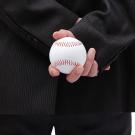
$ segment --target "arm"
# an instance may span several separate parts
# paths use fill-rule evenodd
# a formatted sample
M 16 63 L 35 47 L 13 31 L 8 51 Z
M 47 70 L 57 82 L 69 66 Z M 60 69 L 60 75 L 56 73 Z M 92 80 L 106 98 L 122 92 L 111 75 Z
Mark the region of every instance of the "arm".
M 134 10 L 131 12 L 135 12 L 134 8 L 135 7 L 130 5 L 134 5 L 135 2 L 131 1 L 129 3 L 125 3 L 126 0 L 125 1 L 117 0 L 105 0 L 103 1 L 102 1 L 104 6 L 100 10 L 96 10 L 89 13 L 87 15 L 83 17 L 81 21 L 70 29 L 69 29 L 75 36 L 77 38 L 83 42 L 87 49 L 92 48 L 90 47 L 95 48 L 96 52 L 96 60 L 99 66 L 99 71 L 103 71 L 106 66 L 111 64 L 119 55 L 122 51 L 128 47 L 128 46 L 133 44 L 135 39 L 135 23 L 133 19 L 134 15 L 132 17 L 130 11 L 130 10 Z
M 73 26 L 76 21 L 78 17 L 78 16 L 69 10 L 65 8 L 54 0 L 35 0 L 31 1 L 25 0 L 10 0 L 12 1 L 6 0 L 0 0 L 0 20 L 2 21 L 13 31 L 20 37 L 27 41 L 34 47 L 44 54 L 48 56 L 49 49 L 54 40 L 53 39 L 51 35 L 52 35 L 54 31 L 58 30 L 61 28 L 69 28 Z

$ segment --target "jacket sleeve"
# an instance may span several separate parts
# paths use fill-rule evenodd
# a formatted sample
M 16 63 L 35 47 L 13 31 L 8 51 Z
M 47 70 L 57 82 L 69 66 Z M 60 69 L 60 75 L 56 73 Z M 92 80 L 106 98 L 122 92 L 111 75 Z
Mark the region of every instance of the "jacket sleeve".
M 92 47 L 96 49 L 97 54 L 96 55 L 96 59 L 98 63 L 99 67 L 99 71 L 102 72 L 106 66 L 110 65 L 120 54 L 123 51 L 130 45 L 132 45 L 135 41 L 135 23 L 133 18 L 134 14 L 132 17 L 130 10 L 134 8 L 135 9 L 134 5 L 131 8 L 131 5 L 135 4 L 135 2 L 129 3 L 125 1 L 119 0 L 104 0 L 99 4 L 102 5 L 100 10 L 94 10 L 89 13 L 85 16 L 83 18 L 81 21 L 70 29 L 68 30 L 72 31 L 75 36 L 83 42 L 87 49 L 87 50 Z M 135 12 L 135 10 L 131 12 Z
M 58 3 L 54 0 L 5 0 L 0 0 L 0 20 L 2 21 L 13 31 L 20 37 L 29 42 L 30 44 L 41 52 L 48 56 L 49 49 L 54 40 L 52 37 L 53 32 L 62 28 L 64 29 L 68 29 L 72 27 L 75 23 L 78 17 L 78 16 L 69 10 Z

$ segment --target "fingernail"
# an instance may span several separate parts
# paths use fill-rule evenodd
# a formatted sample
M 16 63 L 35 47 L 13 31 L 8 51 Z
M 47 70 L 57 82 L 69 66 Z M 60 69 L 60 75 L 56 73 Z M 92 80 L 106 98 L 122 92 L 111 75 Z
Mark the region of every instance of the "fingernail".
M 58 32 L 56 31 L 53 33 L 53 35 Z
M 68 80 L 69 83 L 73 84 L 74 82 L 75 81 L 70 81 Z
M 93 51 L 91 51 L 93 50 L 89 51 L 88 56 L 89 57 L 91 57 L 93 55 Z
M 99 71 L 97 71 L 97 74 L 96 72 L 95 77 L 97 77 L 99 73 Z

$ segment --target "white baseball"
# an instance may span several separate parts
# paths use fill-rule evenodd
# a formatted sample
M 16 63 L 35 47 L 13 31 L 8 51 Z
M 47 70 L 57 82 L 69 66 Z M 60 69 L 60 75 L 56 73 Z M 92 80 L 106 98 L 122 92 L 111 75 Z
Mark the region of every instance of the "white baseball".
M 65 37 L 65 38 L 60 39 L 54 42 L 50 50 L 49 56 L 51 64 L 61 72 L 61 73 L 68 74 L 76 67 L 74 66 L 80 65 L 78 64 L 84 65 L 86 61 L 86 50 L 82 42 L 74 38 L 69 37 Z

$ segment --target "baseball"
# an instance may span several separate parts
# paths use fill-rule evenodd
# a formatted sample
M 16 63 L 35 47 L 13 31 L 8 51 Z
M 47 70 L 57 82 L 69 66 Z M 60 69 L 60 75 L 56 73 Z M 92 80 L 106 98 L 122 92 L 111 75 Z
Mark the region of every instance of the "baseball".
M 62 73 L 66 74 L 70 74 L 71 72 L 75 67 L 75 66 L 80 65 L 78 64 L 84 65 L 86 61 L 86 50 L 82 42 L 74 38 L 69 37 L 65 37 L 65 38 L 60 39 L 54 42 L 50 50 L 49 56 L 50 60 L 52 66 L 56 68 Z

